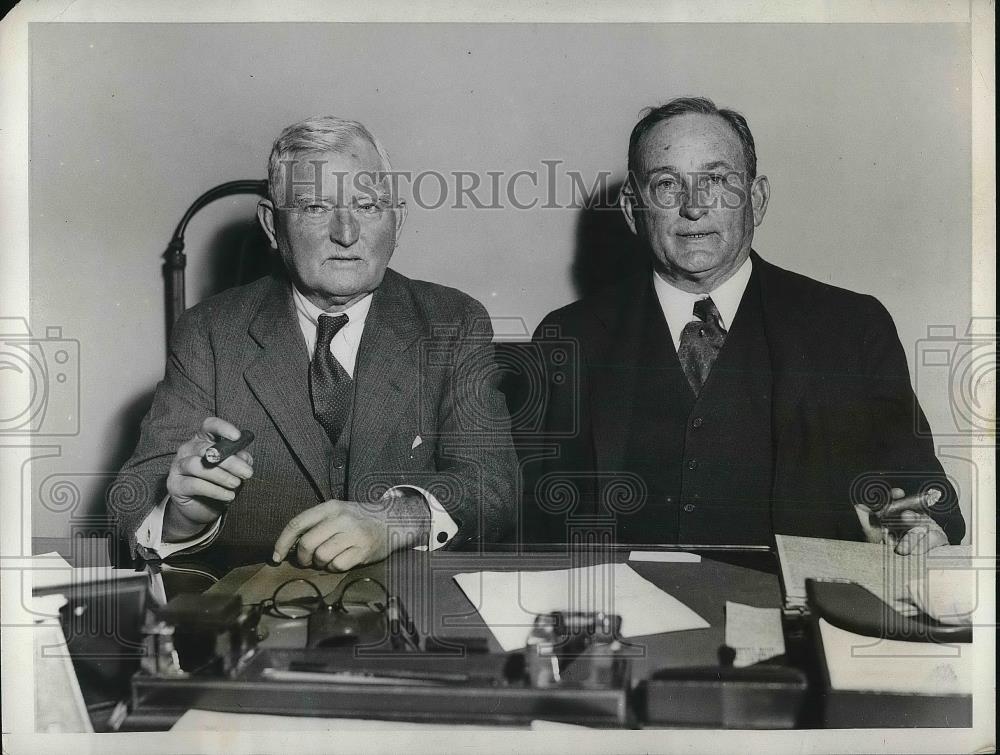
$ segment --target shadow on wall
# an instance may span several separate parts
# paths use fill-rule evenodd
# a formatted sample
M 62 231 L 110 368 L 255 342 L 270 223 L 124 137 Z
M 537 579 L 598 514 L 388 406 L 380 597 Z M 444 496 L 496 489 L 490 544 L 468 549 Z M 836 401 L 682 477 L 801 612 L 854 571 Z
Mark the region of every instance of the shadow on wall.
M 580 214 L 577 226 L 575 255 L 571 273 L 577 296 L 583 298 L 625 277 L 640 272 L 647 267 L 647 255 L 639 240 L 630 230 L 618 206 L 618 197 L 624 182 L 609 183 L 606 189 L 589 198 Z
M 282 269 L 279 257 L 271 251 L 268 241 L 256 218 L 251 217 L 246 220 L 232 222 L 220 228 L 204 250 L 196 250 L 194 254 L 203 254 L 207 259 L 207 275 L 195 285 L 188 284 L 188 306 L 234 286 L 242 285 Z
M 281 269 L 280 261 L 276 254 L 272 254 L 266 238 L 255 217 L 223 225 L 212 237 L 206 247 L 186 250 L 190 257 L 204 256 L 208 263 L 202 268 L 208 271 L 202 279 L 195 281 L 188 276 L 186 282 L 188 306 L 234 286 L 250 282 Z M 130 457 L 138 442 L 141 422 L 151 405 L 154 393 L 150 390 L 139 393 L 127 401 L 119 413 L 111 433 L 103 445 L 107 452 L 101 469 L 118 470 Z M 106 501 L 113 479 L 96 494 L 102 498 L 90 509 L 106 512 Z M 164 362 L 168 344 L 163 344 Z M 165 288 L 161 288 L 161 294 L 165 300 Z M 157 264 L 154 259 L 149 264 Z

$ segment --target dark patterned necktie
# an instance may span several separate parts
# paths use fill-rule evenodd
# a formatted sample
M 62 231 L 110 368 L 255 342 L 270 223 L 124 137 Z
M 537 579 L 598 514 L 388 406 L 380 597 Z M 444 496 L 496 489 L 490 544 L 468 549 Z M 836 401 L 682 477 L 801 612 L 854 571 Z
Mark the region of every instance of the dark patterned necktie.
M 317 323 L 317 341 L 310 369 L 310 388 L 314 414 L 327 433 L 333 443 L 337 443 L 346 422 L 352 400 L 353 384 L 351 377 L 333 355 L 330 348 L 332 339 L 348 322 L 348 315 L 320 316 Z
M 681 334 L 678 355 L 684 373 L 695 395 L 698 395 L 724 342 L 727 331 L 722 326 L 720 313 L 710 297 L 696 301 L 693 308 L 693 314 L 697 319 L 690 322 L 685 326 Z

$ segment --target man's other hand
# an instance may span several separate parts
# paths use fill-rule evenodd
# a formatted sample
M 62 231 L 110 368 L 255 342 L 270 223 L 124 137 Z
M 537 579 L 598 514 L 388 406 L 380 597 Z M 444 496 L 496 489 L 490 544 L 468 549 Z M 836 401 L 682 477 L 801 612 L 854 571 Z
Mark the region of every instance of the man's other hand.
M 885 534 L 886 541 L 893 546 L 895 553 L 902 555 L 921 554 L 949 542 L 946 533 L 926 512 L 940 497 L 940 492 L 933 489 L 921 494 L 909 496 L 900 488 L 891 488 L 891 501 L 875 515 Z
M 206 464 L 201 456 L 205 450 L 220 439 L 237 440 L 240 436 L 239 428 L 224 420 L 214 416 L 204 420 L 199 430 L 177 450 L 167 478 L 167 490 L 170 496 L 164 517 L 163 538 L 165 542 L 179 542 L 195 536 L 220 517 L 226 505 L 233 500 L 241 483 L 253 475 L 253 456 L 245 449 L 229 457 L 216 466 Z
M 422 496 L 406 494 L 398 490 L 391 490 L 376 504 L 368 504 L 332 499 L 301 512 L 288 523 L 279 536 L 274 547 L 273 562 L 281 562 L 294 549 L 296 559 L 301 566 L 340 572 L 365 564 L 383 560 L 393 551 L 420 544 L 426 540 L 429 529 L 429 510 Z

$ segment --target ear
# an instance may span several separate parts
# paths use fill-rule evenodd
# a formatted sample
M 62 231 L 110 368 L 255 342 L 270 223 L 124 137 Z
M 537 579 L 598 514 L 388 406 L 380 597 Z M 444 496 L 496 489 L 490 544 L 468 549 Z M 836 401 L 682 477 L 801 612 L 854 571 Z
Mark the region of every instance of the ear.
M 759 175 L 754 180 L 751 187 L 751 200 L 755 227 L 760 225 L 764 218 L 768 204 L 770 191 L 768 178 L 763 175 Z
M 635 213 L 637 204 L 634 190 L 630 182 L 626 181 L 621 190 L 619 197 L 619 206 L 625 218 L 627 225 L 633 234 L 637 234 L 636 217 Z
M 405 200 L 399 198 L 395 211 L 395 230 L 397 242 L 401 233 L 402 228 L 407 216 L 407 206 Z
M 273 250 L 278 250 L 275 228 L 275 209 L 273 203 L 268 199 L 262 199 L 258 202 L 257 209 L 257 218 L 269 241 L 270 245 Z

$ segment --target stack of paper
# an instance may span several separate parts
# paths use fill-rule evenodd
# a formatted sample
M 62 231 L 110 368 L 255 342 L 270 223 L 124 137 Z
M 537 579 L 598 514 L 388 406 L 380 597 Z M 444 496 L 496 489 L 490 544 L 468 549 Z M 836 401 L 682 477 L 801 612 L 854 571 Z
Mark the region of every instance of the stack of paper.
M 520 571 L 464 573 L 455 575 L 455 580 L 475 607 L 505 652 L 524 647 L 536 615 L 557 611 L 601 611 L 622 616 L 622 637 L 631 637 L 682 630 L 706 628 L 710 624 L 685 605 L 640 576 L 626 564 L 600 564 L 594 566 L 552 571 Z
M 910 583 L 915 579 L 924 578 L 931 570 L 956 567 L 969 561 L 972 552 L 969 546 L 943 546 L 922 554 L 903 556 L 895 554 L 890 545 L 782 535 L 775 535 L 787 605 L 791 607 L 806 606 L 805 579 L 849 580 L 867 589 L 903 615 L 914 615 L 919 611 L 910 599 Z

